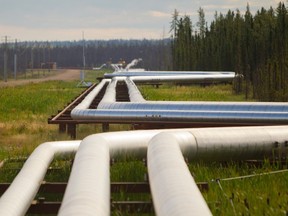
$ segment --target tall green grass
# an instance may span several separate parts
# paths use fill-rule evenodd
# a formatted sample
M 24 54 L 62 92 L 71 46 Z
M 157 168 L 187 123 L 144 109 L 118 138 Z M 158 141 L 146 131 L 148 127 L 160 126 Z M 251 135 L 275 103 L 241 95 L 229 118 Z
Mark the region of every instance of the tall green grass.
M 75 96 L 80 93 L 83 89 L 76 88 L 76 82 L 53 81 L 48 82 L 40 83 L 34 83 L 23 86 L 7 87 L 0 88 L 0 114 L 0 122 L 6 122 L 28 120 L 34 121 L 34 120 L 38 121 L 50 114 L 57 112 L 57 109 L 60 109 Z
M 237 163 L 233 162 L 229 162 L 224 164 L 218 163 L 201 163 L 190 164 L 189 167 L 196 181 L 204 181 L 209 183 L 209 191 L 202 193 L 214 215 L 286 215 L 287 213 L 288 196 L 287 192 L 288 186 L 287 187 L 288 174 L 287 172 L 264 175 L 258 175 L 262 173 L 268 173 L 272 171 L 287 168 L 287 165 L 280 167 L 276 164 L 271 164 L 266 161 L 261 167 L 257 167 L 245 162 L 241 162 Z M 249 178 L 225 180 L 227 178 L 250 175 L 255 175 Z
M 163 101 L 161 100 L 172 101 L 242 101 L 246 100 L 245 95 L 243 94 L 234 94 L 232 88 L 232 84 L 222 85 L 212 85 L 204 87 L 197 85 L 184 85 L 180 86 L 180 85 L 165 84 L 161 85 L 157 88 L 147 85 L 143 85 L 139 87 L 139 89 L 143 95 L 146 100 L 156 100 Z
M 83 89 L 76 88 L 76 82 L 52 81 L 41 83 L 34 83 L 12 87 L 6 87 L 0 88 L 0 160 L 7 157 L 11 157 L 15 154 L 28 154 L 40 143 L 47 141 L 68 138 L 58 134 L 58 130 L 56 125 L 48 125 L 47 120 L 50 115 L 57 113 L 58 109 L 63 109 L 67 102 L 68 102 L 78 95 Z

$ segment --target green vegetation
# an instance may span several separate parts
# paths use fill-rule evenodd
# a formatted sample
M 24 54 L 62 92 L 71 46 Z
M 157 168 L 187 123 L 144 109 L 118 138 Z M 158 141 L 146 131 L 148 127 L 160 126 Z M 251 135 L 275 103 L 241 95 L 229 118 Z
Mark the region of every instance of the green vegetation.
M 30 84 L 22 86 L 0 88 L 0 160 L 18 158 L 23 156 L 27 157 L 37 145 L 47 141 L 71 139 L 66 135 L 58 134 L 58 125 L 47 125 L 47 119 L 50 115 L 55 114 L 84 89 L 76 88 L 77 82 L 50 81 L 39 84 Z M 245 162 L 239 163 L 232 162 L 222 163 L 190 163 L 189 168 L 197 182 L 208 182 L 210 190 L 202 193 L 214 215 L 287 215 L 288 195 L 288 172 L 258 176 L 242 179 L 225 181 L 226 178 L 263 173 L 287 168 L 287 163 L 282 166 L 277 163 L 272 165 L 267 161 L 259 167 Z M 177 86 L 165 84 L 156 89 L 150 86 L 141 86 L 141 91 L 148 100 L 183 100 L 244 101 L 245 94 L 233 94 L 231 85 L 214 85 L 204 87 L 194 86 Z M 147 169 L 142 161 L 130 160 L 125 162 L 125 158 L 111 165 L 111 181 L 145 181 Z M 50 166 L 57 169 L 48 172 L 45 178 L 46 181 L 67 181 L 71 170 L 71 160 L 65 161 L 57 159 Z M 23 164 L 23 160 L 6 163 L 0 170 L 0 182 L 8 182 L 12 181 Z M 150 195 L 144 194 L 138 195 L 121 193 L 112 195 L 112 200 L 151 200 Z M 79 139 L 93 133 L 101 132 L 101 128 L 93 125 L 81 125 L 77 130 Z M 128 130 L 127 126 L 112 125 L 110 130 Z M 61 200 L 61 196 L 48 196 L 41 194 L 37 196 L 46 196 L 47 200 Z M 87 81 L 94 80 L 95 73 L 87 71 Z M 116 211 L 113 215 L 124 215 L 126 214 Z
M 204 10 L 201 7 L 198 11 L 198 21 L 196 27 L 188 15 L 180 16 L 177 10 L 174 11 L 171 23 L 172 43 L 172 61 L 174 70 L 205 70 L 228 71 L 233 71 L 244 76 L 243 86 L 234 86 L 237 92 L 244 91 L 249 94 L 253 90 L 253 98 L 263 101 L 288 101 L 288 95 L 287 87 L 288 81 L 288 15 L 287 8 L 283 2 L 279 2 L 278 7 L 266 9 L 262 8 L 253 15 L 250 11 L 249 4 L 244 15 L 239 10 L 233 11 L 230 10 L 225 14 L 215 12 L 214 20 L 207 26 Z
M 288 210 L 287 208 L 288 198 L 287 189 L 288 172 L 277 173 L 268 175 L 256 175 L 262 173 L 268 173 L 272 171 L 287 168 L 287 164 L 283 167 L 278 164 L 271 164 L 266 161 L 262 166 L 256 167 L 253 163 L 243 162 L 236 163 L 234 162 L 229 162 L 225 164 L 219 163 L 201 163 L 190 164 L 189 167 L 197 183 L 198 182 L 209 182 L 209 191 L 202 193 L 214 215 L 286 215 Z M 255 174 L 255 176 L 248 178 L 227 180 L 230 178 L 240 176 L 252 175 Z
M 232 87 L 231 85 L 211 85 L 206 87 L 202 87 L 195 85 L 185 86 L 181 86 L 165 84 L 166 85 L 160 85 L 159 88 L 153 88 L 147 85 L 143 85 L 139 88 L 146 100 L 156 100 L 179 101 L 245 101 L 245 94 L 233 94 Z

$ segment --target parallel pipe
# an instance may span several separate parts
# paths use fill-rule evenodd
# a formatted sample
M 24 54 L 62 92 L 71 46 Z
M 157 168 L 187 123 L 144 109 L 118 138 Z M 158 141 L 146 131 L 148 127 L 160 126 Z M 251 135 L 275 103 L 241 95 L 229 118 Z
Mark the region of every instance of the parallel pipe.
M 134 82 L 133 82 L 128 76 L 125 80 L 128 90 L 129 98 L 131 102 L 146 102 L 146 101 L 143 97 L 141 93 L 138 89 Z
M 80 120 L 94 120 L 112 122 L 118 122 L 122 121 L 139 123 L 144 122 L 151 122 L 158 123 L 162 122 L 173 123 L 181 122 L 183 123 L 206 124 L 218 124 L 227 123 L 232 125 L 235 124 L 260 125 L 285 124 L 288 122 L 288 103 L 236 102 L 174 102 L 152 101 L 146 101 L 141 94 L 133 80 L 138 79 L 142 79 L 145 73 L 145 78 L 143 81 L 162 78 L 168 76 L 170 80 L 175 80 L 174 76 L 181 77 L 191 76 L 191 74 L 195 74 L 191 77 L 200 76 L 200 77 L 211 76 L 235 76 L 235 73 L 231 72 L 179 72 L 175 73 L 167 72 L 160 72 L 156 73 L 152 72 L 121 72 L 112 74 L 113 80 L 107 89 L 104 97 L 96 109 L 87 109 L 80 105 L 71 111 L 71 115 L 73 119 Z M 119 79 L 125 80 L 129 92 L 130 102 L 116 102 L 116 84 Z M 88 98 L 85 102 L 93 100 L 92 97 Z M 119 74 L 120 77 L 115 76 Z
M 74 164 L 59 214 L 60 215 L 110 215 L 110 199 L 109 160 L 120 155 L 132 155 L 136 158 L 141 158 L 145 157 L 149 141 L 156 135 L 162 132 L 168 132 L 173 134 L 167 137 L 175 136 L 178 144 L 184 156 L 192 161 L 201 160 L 213 160 L 211 161 L 228 160 L 257 159 L 274 154 L 278 154 L 281 152 L 287 154 L 287 149 L 286 144 L 288 141 L 287 126 L 280 126 L 276 127 L 254 127 L 228 128 L 163 130 L 117 132 L 92 135 L 83 140 L 75 158 Z M 199 198 L 199 193 L 191 189 L 196 200 L 200 199 L 199 203 L 202 203 L 203 211 L 199 209 L 199 212 L 206 212 L 208 206 L 203 205 L 203 197 Z M 160 162 L 160 169 L 158 163 L 158 173 L 154 169 L 152 176 L 149 170 L 150 183 L 154 184 L 152 179 L 155 173 L 162 175 L 162 168 L 169 165 L 164 165 Z M 159 203 L 159 197 L 163 197 L 162 192 L 158 192 L 153 189 L 153 203 L 156 196 Z M 169 179 L 168 182 L 162 181 L 163 187 L 170 187 Z M 171 201 L 170 205 L 176 208 L 178 204 Z M 165 140 L 161 141 L 164 145 L 171 145 Z M 149 162 L 154 163 L 149 152 Z M 187 202 L 181 198 L 179 202 Z M 160 177 L 166 179 L 166 174 Z M 158 149 L 162 149 L 162 147 L 154 147 Z M 191 178 L 187 183 L 191 184 Z M 160 136 L 165 138 L 166 134 Z M 236 139 L 232 136 L 236 134 Z M 274 145 L 277 141 L 277 146 Z
M 76 106 L 75 109 L 80 110 L 88 109 L 91 104 L 96 96 L 97 96 L 106 83 L 110 83 L 110 79 L 103 79 L 87 96 L 83 99 L 81 103 Z
M 105 96 L 96 109 L 80 109 L 77 106 L 71 113 L 72 118 L 78 120 L 94 120 L 112 122 L 136 122 L 134 123 L 149 122 L 185 123 L 206 124 L 218 124 L 227 123 L 232 125 L 235 124 L 260 125 L 287 124 L 288 120 L 288 103 L 272 102 L 182 102 L 152 101 L 146 101 L 141 94 L 134 82 L 129 78 L 126 79 L 126 83 L 128 88 L 130 100 L 132 102 L 116 102 L 116 84 L 118 79 L 124 79 L 115 77 L 107 89 Z
M 110 159 L 122 155 L 132 155 L 135 157 L 142 158 L 146 157 L 147 142 L 160 131 L 154 131 L 141 131 L 117 132 L 97 134 L 89 136 L 83 140 L 75 158 L 74 163 L 67 186 L 66 190 L 59 213 L 60 216 L 83 215 L 110 215 L 110 188 L 109 167 Z
M 171 150 L 166 151 L 164 145 L 173 145 L 172 149 L 177 148 L 175 143 L 178 144 L 184 157 L 192 161 L 203 160 L 221 161 L 228 160 L 256 159 L 272 155 L 281 157 L 287 155 L 288 132 L 288 126 L 279 126 L 275 127 L 251 127 L 227 128 L 183 129 L 119 132 L 107 133 L 92 135 L 86 138 L 82 141 L 76 156 L 59 215 L 110 215 L 110 194 L 109 165 L 110 157 L 117 157 L 120 155 L 132 155 L 137 158 L 143 158 L 146 154 L 147 148 L 152 150 L 164 148 L 163 151 L 170 154 Z M 48 167 L 52 159 L 56 153 L 72 153 L 76 151 L 80 141 L 64 141 L 48 143 L 40 146 L 34 151 L 25 164 L 23 168 L 7 191 L 0 199 L 0 211 L 1 215 L 24 215 L 36 193 Z M 149 175 L 152 183 L 155 174 L 159 173 L 161 179 L 166 179 L 166 171 L 160 172 L 167 166 L 157 160 L 156 168 L 149 168 Z M 159 197 L 163 197 L 162 192 L 154 189 L 161 187 L 153 186 L 152 193 L 155 200 L 156 209 L 160 208 Z M 149 167 L 153 163 L 155 153 L 149 153 Z M 193 197 L 198 197 L 195 202 L 202 202 L 198 192 L 193 192 Z M 176 208 L 178 207 L 177 200 L 172 199 L 170 204 Z M 170 187 L 171 183 L 162 181 L 161 184 L 166 187 Z M 161 132 L 167 132 L 170 134 L 164 134 L 154 137 Z M 186 176 L 184 168 L 181 168 L 181 173 Z M 191 184 L 191 180 L 187 180 L 187 184 Z M 163 212 L 167 211 L 165 206 Z M 148 146 L 149 140 L 152 140 Z M 204 212 L 205 207 L 202 204 Z M 186 201 L 181 198 L 182 202 Z M 154 171 L 158 168 L 158 172 Z
M 70 155 L 76 152 L 81 141 L 59 141 L 57 142 L 48 142 L 43 144 L 36 148 L 29 158 L 28 158 L 23 167 L 17 176 L 13 181 L 10 186 L 6 191 L 1 197 L 0 202 L 0 215 L 11 216 L 17 216 L 24 215 L 30 206 L 32 201 L 37 193 L 43 179 L 50 164 L 55 156 L 61 156 Z

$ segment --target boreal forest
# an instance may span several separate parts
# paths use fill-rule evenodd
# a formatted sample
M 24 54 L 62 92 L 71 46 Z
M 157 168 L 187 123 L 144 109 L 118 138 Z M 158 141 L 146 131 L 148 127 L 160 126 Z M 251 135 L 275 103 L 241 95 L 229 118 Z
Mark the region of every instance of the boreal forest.
M 228 71 L 234 71 L 238 74 L 238 78 L 233 85 L 236 92 L 245 91 L 247 98 L 250 94 L 254 98 L 263 101 L 288 101 L 288 16 L 287 9 L 284 3 L 280 3 L 276 9 L 271 8 L 267 9 L 263 8 L 252 15 L 248 4 L 245 14 L 241 14 L 239 10 L 235 11 L 228 11 L 226 15 L 215 13 L 214 19 L 208 27 L 205 18 L 205 13 L 201 7 L 198 11 L 198 22 L 194 26 L 189 16 L 179 16 L 179 12 L 175 9 L 171 22 L 173 70 L 205 70 Z
M 287 8 L 284 3 L 279 3 L 278 8 L 262 8 L 255 13 L 251 12 L 248 4 L 245 12 L 235 11 L 230 10 L 225 14 L 215 12 L 214 19 L 208 23 L 205 18 L 205 11 L 200 7 L 198 11 L 198 20 L 195 24 L 187 14 L 183 16 L 176 10 L 171 14 L 170 37 L 157 40 L 100 40 L 55 42 L 38 42 L 2 41 L 0 49 L 0 80 L 3 80 L 3 67 L 7 68 L 9 77 L 13 77 L 13 70 L 15 70 L 15 56 L 17 56 L 17 70 L 19 74 L 27 69 L 48 68 L 51 62 L 56 62 L 58 68 L 83 68 L 83 54 L 85 58 L 85 67 L 90 68 L 102 65 L 104 63 L 116 63 L 120 61 L 129 62 L 136 58 L 144 59 L 139 66 L 149 70 L 174 70 L 179 71 L 183 70 L 190 71 L 196 70 L 207 71 L 235 71 L 238 75 L 234 83 L 234 92 L 245 92 L 246 96 L 262 101 L 288 101 L 288 17 Z
M 166 64 L 163 60 L 163 56 L 169 57 L 169 52 L 171 52 L 170 39 L 160 39 L 158 40 L 97 40 L 61 41 L 53 41 L 47 42 L 43 41 L 17 42 L 18 43 L 12 42 L 4 44 L 0 47 L 0 78 L 1 80 L 3 65 L 4 53 L 6 52 L 8 57 L 7 66 L 9 74 L 12 74 L 14 69 L 14 56 L 17 55 L 17 69 L 19 72 L 29 69 L 47 68 L 51 62 L 56 62 L 58 68 L 83 68 L 83 54 L 85 57 L 85 65 L 87 69 L 101 65 L 105 63 L 116 63 L 120 61 L 124 61 L 128 63 L 136 58 L 143 58 L 142 65 L 140 65 L 147 69 L 162 70 L 167 69 Z

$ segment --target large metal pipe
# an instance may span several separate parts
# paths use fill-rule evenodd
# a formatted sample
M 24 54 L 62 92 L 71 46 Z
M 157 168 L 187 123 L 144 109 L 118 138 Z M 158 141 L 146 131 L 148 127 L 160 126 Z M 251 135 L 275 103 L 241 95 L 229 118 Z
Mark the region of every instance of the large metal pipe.
M 19 173 L 13 181 L 10 186 L 6 191 L 0 198 L 0 215 L 11 216 L 17 216 L 24 215 L 30 206 L 32 201 L 37 193 L 43 179 L 50 164 L 55 156 L 68 155 L 72 154 L 76 152 L 81 141 L 59 141 L 57 142 L 48 142 L 43 144 L 36 148 L 27 160 Z
M 210 160 L 214 161 L 231 160 L 256 159 L 272 155 L 281 157 L 287 154 L 288 132 L 288 126 L 279 126 L 275 127 L 255 127 L 221 128 L 192 129 L 137 131 L 105 133 L 93 135 L 89 136 L 82 141 L 76 156 L 59 215 L 110 215 L 110 195 L 109 162 L 111 157 L 117 157 L 120 155 L 132 155 L 139 158 L 145 157 L 149 141 L 152 140 L 149 145 L 158 149 L 166 148 L 161 146 L 166 145 L 174 145 L 171 149 L 177 148 L 175 143 L 178 144 L 184 157 L 192 161 L 201 160 Z M 54 142 L 41 145 L 34 151 L 25 164 L 23 168 L 7 191 L 3 195 L 0 200 L 0 211 L 1 215 L 24 215 L 36 193 L 52 159 L 56 154 L 63 153 L 72 153 L 76 151 L 80 141 L 64 141 L 62 142 Z M 164 167 L 170 164 L 164 165 L 165 161 L 156 164 L 159 175 Z M 153 195 L 153 199 L 157 197 L 162 197 L 161 192 L 156 192 L 154 188 L 152 194 L 156 194 L 160 193 L 160 195 Z M 154 137 L 161 132 L 168 132 L 158 137 Z M 153 163 L 151 157 L 149 152 L 149 164 Z M 162 145 L 156 147 L 155 140 Z M 184 168 L 181 168 L 181 172 L 185 173 Z M 167 178 L 165 173 L 161 178 Z M 154 174 L 148 174 L 153 178 Z M 191 179 L 186 182 L 191 183 Z M 162 182 L 163 186 L 166 182 Z
M 196 215 L 203 216 L 212 215 L 188 168 L 181 151 L 180 144 L 183 145 L 183 139 L 181 144 L 178 136 L 185 137 L 189 140 L 188 144 L 191 152 L 197 151 L 197 141 L 192 135 L 187 132 L 176 132 L 175 134 L 165 132 L 167 133 L 161 133 L 152 138 L 149 143 L 147 155 L 147 161 L 151 193 L 153 198 L 154 208 L 157 216 L 177 216 Z
M 236 160 L 260 158 L 281 152 L 287 154 L 287 149 L 286 144 L 288 141 L 287 126 L 280 126 L 276 127 L 252 127 L 230 128 L 194 129 L 135 131 L 106 133 L 91 135 L 83 140 L 77 153 L 62 204 L 59 215 L 110 215 L 110 199 L 109 160 L 120 155 L 132 155 L 136 158 L 141 158 L 145 157 L 149 141 L 152 140 L 148 146 L 157 145 L 153 137 L 161 132 L 169 132 L 169 134 L 161 135 L 157 142 L 162 144 L 156 148 L 160 151 L 166 145 L 174 145 L 174 147 L 167 147 L 169 152 L 174 151 L 176 143 L 180 148 L 184 157 L 192 160 Z M 153 174 L 149 172 L 150 183 L 154 184 L 152 179 L 156 175 L 161 175 L 161 179 L 166 179 L 165 169 L 171 164 L 164 161 L 155 164 L 155 168 L 148 168 L 154 170 Z M 195 204 L 203 209 L 196 212 L 207 212 L 207 207 L 203 203 L 203 199 L 198 192 L 194 192 L 194 185 L 188 194 L 192 192 L 196 198 Z M 154 195 L 158 204 L 160 197 L 164 190 L 152 189 L 153 201 L 154 203 Z M 181 168 L 180 172 L 190 180 L 184 181 L 191 185 L 191 178 L 187 177 L 187 168 Z M 169 207 L 166 205 L 164 212 L 168 211 L 166 207 L 170 209 L 177 208 L 177 204 L 171 201 Z M 149 154 L 149 164 L 153 163 L 155 153 Z M 163 187 L 171 187 L 168 179 L 167 182 L 162 181 Z M 178 202 L 187 202 L 180 194 Z M 180 189 L 181 179 L 173 179 L 174 186 L 178 180 Z M 171 142 L 167 141 L 172 136 L 176 137 Z M 179 157 L 178 152 L 176 157 Z M 236 138 L 233 139 L 234 134 Z M 169 137 L 164 139 L 165 136 Z
M 125 79 L 125 77 L 115 77 L 107 90 L 103 99 L 99 104 L 97 109 L 84 109 L 77 107 L 71 112 L 72 118 L 78 120 L 90 120 L 112 122 L 118 122 L 151 123 L 149 122 L 159 123 L 164 122 L 169 123 L 208 124 L 223 124 L 238 125 L 236 124 L 259 125 L 288 124 L 288 103 L 272 102 L 189 102 L 184 102 L 150 101 L 146 101 L 142 96 L 136 85 L 132 80 L 135 77 L 129 77 L 125 80 L 127 85 L 131 102 L 115 102 L 116 92 L 115 88 L 118 79 Z M 151 80 L 155 77 L 146 76 Z
M 167 131 L 160 133 L 152 138 L 149 143 L 147 156 L 149 179 L 152 196 L 154 205 L 157 215 L 211 215 L 209 210 L 190 173 L 184 160 L 183 156 L 191 161 L 201 160 L 206 161 L 221 161 L 234 160 L 257 159 L 272 156 L 280 158 L 287 155 L 288 151 L 288 132 L 287 134 L 288 126 L 280 126 L 276 127 L 249 127 L 192 129 L 179 131 Z
M 97 134 L 89 136 L 83 140 L 75 158 L 74 163 L 63 200 L 59 213 L 60 216 L 69 215 L 110 215 L 110 188 L 109 167 L 110 159 L 122 155 L 131 155 L 142 158 L 146 157 L 147 142 L 160 131 L 154 131 L 141 131 L 117 132 Z

